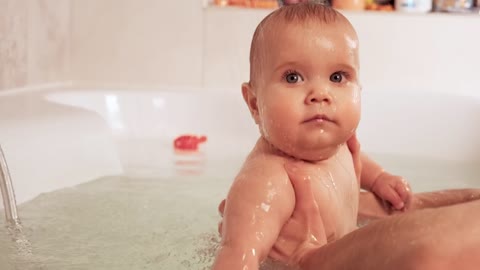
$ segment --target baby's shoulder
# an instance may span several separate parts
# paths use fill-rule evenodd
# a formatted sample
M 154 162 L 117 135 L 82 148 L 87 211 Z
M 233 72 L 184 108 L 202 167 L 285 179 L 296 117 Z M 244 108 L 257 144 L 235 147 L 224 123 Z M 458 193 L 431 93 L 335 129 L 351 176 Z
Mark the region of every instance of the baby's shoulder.
M 285 158 L 267 154 L 262 156 L 251 156 L 246 160 L 236 178 L 238 180 L 246 182 L 255 182 L 255 185 L 261 185 L 265 184 L 278 186 L 291 185 L 287 174 L 284 166 L 287 161 Z
M 242 166 L 242 171 L 245 171 L 253 173 L 274 174 L 286 174 L 284 165 L 287 161 L 287 159 L 283 157 L 275 155 L 269 154 L 263 154 L 251 156 L 246 160 L 243 167 Z

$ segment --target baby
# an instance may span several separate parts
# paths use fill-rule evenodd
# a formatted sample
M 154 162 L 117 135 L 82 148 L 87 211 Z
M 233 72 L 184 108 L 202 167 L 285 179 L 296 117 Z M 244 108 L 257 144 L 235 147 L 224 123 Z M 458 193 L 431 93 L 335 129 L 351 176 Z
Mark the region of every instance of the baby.
M 296 265 L 304 257 L 303 246 L 286 247 L 278 240 L 283 226 L 291 219 L 296 200 L 294 188 L 284 165 L 295 160 L 304 161 L 316 177 L 311 179 L 314 202 L 324 227 L 320 230 L 316 229 L 309 232 L 312 240 L 326 236 L 328 242 L 336 240 L 357 229 L 360 188 L 372 191 L 375 195 L 391 204 L 394 209 L 400 210 L 408 205 L 411 195 L 408 184 L 399 177 L 384 173 L 382 169 L 366 157 L 361 178 L 356 176 L 352 155 L 346 143 L 354 136 L 360 119 L 359 44 L 355 30 L 345 17 L 333 9 L 323 5 L 304 3 L 281 7 L 266 17 L 258 26 L 253 37 L 250 54 L 250 81 L 242 85 L 243 96 L 261 135 L 230 188 L 223 211 L 222 242 L 212 269 L 232 270 L 259 269 L 260 265 L 268 256 L 287 265 Z

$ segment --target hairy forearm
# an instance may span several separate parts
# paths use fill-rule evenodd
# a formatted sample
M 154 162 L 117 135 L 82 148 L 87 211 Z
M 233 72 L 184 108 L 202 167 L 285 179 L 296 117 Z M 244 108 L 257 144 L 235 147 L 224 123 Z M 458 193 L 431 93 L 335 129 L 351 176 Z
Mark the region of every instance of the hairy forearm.
M 437 209 L 428 209 L 416 211 L 390 217 L 374 222 L 351 233 L 336 241 L 311 251 L 305 255 L 300 264 L 303 270 L 324 269 L 353 269 L 360 270 L 365 269 L 388 270 L 405 269 L 449 269 L 454 265 L 460 264 L 462 269 L 477 269 L 480 262 L 480 223 L 480 217 L 471 214 L 480 212 L 480 201 L 478 201 Z
M 476 200 L 480 200 L 480 189 L 453 189 L 449 190 L 446 190 L 430 192 L 420 193 L 414 195 L 412 205 L 412 210 L 419 209 L 430 208 L 434 208 L 452 205 Z
M 480 189 L 454 189 L 450 190 L 447 190 L 419 193 L 413 195 L 411 206 L 408 210 L 416 210 L 441 207 L 464 203 L 476 200 L 480 200 Z M 370 221 L 396 214 L 402 214 L 406 211 L 399 211 L 391 208 L 381 200 L 374 194 L 370 192 L 361 192 L 360 195 L 358 217 L 358 224 L 364 224 Z

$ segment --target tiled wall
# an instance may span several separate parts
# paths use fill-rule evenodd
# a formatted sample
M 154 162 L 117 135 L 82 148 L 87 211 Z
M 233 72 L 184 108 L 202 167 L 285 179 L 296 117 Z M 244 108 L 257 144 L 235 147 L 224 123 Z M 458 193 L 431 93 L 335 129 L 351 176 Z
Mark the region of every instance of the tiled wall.
M 202 82 L 203 34 L 203 1 L 197 0 L 167 1 L 145 0 L 0 0 L 0 90 L 5 89 L 56 82 L 71 81 L 96 85 L 141 85 L 152 86 L 169 84 L 192 86 L 200 86 Z
M 26 1 L 16 0 L 0 0 L 0 90 L 12 87 L 23 86 L 27 83 L 27 48 L 26 44 L 27 36 L 27 26 L 28 22 L 27 17 L 27 6 Z
M 70 53 L 70 0 L 0 0 L 0 90 L 19 87 L 35 84 L 43 84 L 64 81 L 69 79 Z
M 71 51 L 70 37 L 71 31 L 70 8 L 71 4 L 71 0 L 26 0 L 29 2 L 28 15 L 29 20 L 28 29 L 28 84 L 40 84 L 70 80 L 70 61 Z
M 148 86 L 163 85 L 188 85 L 199 86 L 202 82 L 203 26 L 202 1 L 198 0 L 165 1 L 151 0 L 73 0 L 73 33 L 72 37 L 73 73 L 74 81 L 82 82 L 120 85 L 144 85 Z
M 0 0 L 0 90 L 31 85 L 68 81 L 96 86 L 101 85 L 154 87 L 160 85 L 189 86 L 239 90 L 241 82 L 248 80 L 248 55 L 251 36 L 256 25 L 271 10 L 251 10 L 231 8 L 203 8 L 201 0 L 168 1 L 146 0 Z M 423 89 L 446 92 L 455 91 L 465 91 L 480 94 L 480 77 L 478 71 L 480 40 L 480 16 L 434 14 L 430 15 L 404 15 L 396 13 L 346 13 L 357 29 L 361 42 L 361 77 L 366 90 L 396 91 Z

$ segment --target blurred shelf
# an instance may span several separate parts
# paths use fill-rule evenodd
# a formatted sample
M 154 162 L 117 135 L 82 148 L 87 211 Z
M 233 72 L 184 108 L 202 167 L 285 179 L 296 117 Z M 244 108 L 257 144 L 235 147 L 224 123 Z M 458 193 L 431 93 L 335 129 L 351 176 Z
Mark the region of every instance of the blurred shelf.
M 397 17 L 406 17 L 411 18 L 412 16 L 419 17 L 434 17 L 471 18 L 480 19 L 480 8 L 477 8 L 471 11 L 461 12 L 452 13 L 454 12 L 436 12 L 422 13 L 408 12 L 386 11 L 379 11 L 369 10 L 357 11 L 341 10 L 342 13 L 350 15 L 361 16 Z M 239 11 L 266 12 L 268 13 L 274 10 L 274 8 L 255 8 L 240 6 L 220 6 L 209 4 L 205 4 L 204 8 L 208 10 L 222 11 Z

